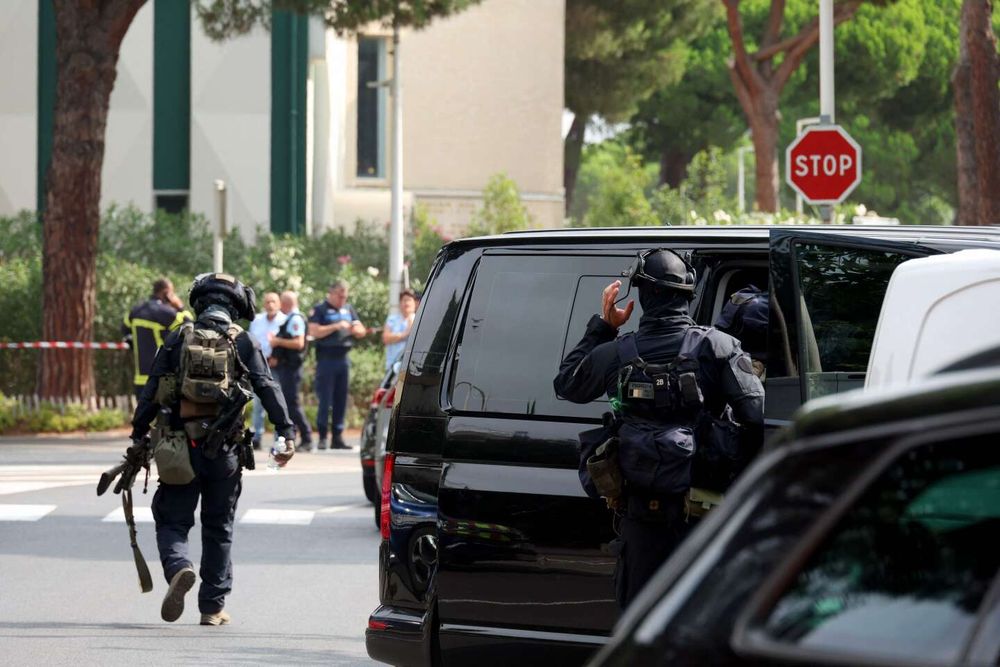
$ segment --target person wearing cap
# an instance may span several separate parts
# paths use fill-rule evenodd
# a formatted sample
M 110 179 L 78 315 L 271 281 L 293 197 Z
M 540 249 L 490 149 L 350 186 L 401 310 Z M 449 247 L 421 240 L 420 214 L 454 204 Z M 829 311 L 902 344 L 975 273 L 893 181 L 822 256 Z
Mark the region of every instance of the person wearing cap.
M 615 595 L 623 610 L 688 533 L 688 488 L 668 493 L 653 493 L 634 482 L 649 470 L 630 475 L 629 464 L 640 445 L 653 449 L 662 446 L 656 438 L 632 446 L 625 436 L 627 426 L 652 432 L 689 427 L 692 415 L 673 408 L 680 403 L 671 396 L 661 402 L 658 382 L 669 370 L 647 382 L 630 384 L 621 378 L 639 368 L 668 368 L 685 350 L 695 362 L 692 366 L 705 411 L 721 415 L 729 405 L 736 421 L 750 430 L 749 441 L 760 441 L 763 434 L 763 387 L 752 371 L 751 362 L 734 337 L 711 328 L 697 327 L 688 312 L 697 282 L 695 270 L 685 258 L 670 249 L 655 249 L 639 253 L 630 275 L 630 287 L 637 286 L 642 313 L 636 333 L 619 335 L 619 328 L 627 324 L 636 303 L 632 299 L 622 308 L 617 307 L 622 281 L 616 280 L 603 289 L 601 313 L 592 317 L 581 340 L 563 359 L 553 385 L 557 395 L 576 403 L 587 403 L 607 395 L 621 424 L 618 431 L 620 470 L 625 481 L 624 492 L 614 503 L 620 519 L 620 537 L 613 545 L 619 556 L 615 574 Z M 690 441 L 685 452 L 689 457 L 695 449 Z M 693 440 L 693 429 L 687 428 L 687 437 Z
M 332 421 L 331 449 L 352 449 L 344 441 L 342 436 L 348 396 L 350 365 L 349 353 L 353 346 L 354 340 L 366 336 L 366 330 L 353 307 L 348 303 L 349 285 L 339 278 L 330 285 L 326 299 L 314 307 L 309 318 L 309 333 L 314 339 L 317 363 L 315 386 L 318 399 L 317 421 L 318 449 L 325 449 L 327 445 L 327 433 Z

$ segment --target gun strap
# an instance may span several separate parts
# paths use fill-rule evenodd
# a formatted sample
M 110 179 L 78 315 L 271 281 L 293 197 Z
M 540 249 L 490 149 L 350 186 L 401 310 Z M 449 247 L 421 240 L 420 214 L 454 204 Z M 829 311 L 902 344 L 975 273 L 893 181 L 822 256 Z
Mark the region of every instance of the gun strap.
M 130 538 L 130 542 L 137 571 L 141 590 L 144 593 L 151 592 L 153 588 L 152 578 L 146 562 L 137 543 L 137 530 L 134 517 L 132 495 L 131 488 L 127 488 L 122 491 L 122 500 L 124 516 L 129 529 Z

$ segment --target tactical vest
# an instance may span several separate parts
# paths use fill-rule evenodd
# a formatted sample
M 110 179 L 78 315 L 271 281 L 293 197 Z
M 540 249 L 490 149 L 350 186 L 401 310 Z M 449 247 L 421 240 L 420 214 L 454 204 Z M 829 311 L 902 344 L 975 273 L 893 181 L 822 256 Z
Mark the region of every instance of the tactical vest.
M 686 493 L 692 488 L 717 492 L 724 492 L 746 464 L 741 452 L 741 428 L 733 419 L 728 407 L 718 416 L 706 409 L 704 396 L 699 381 L 699 349 L 707 340 L 712 328 L 695 326 L 686 331 L 678 356 L 671 363 L 663 365 L 648 364 L 639 356 L 632 333 L 621 337 L 617 341 L 620 361 L 618 395 L 613 403 L 622 422 L 618 432 L 620 450 L 618 456 L 624 478 L 639 492 L 656 495 Z
M 180 333 L 182 341 L 177 385 L 180 402 L 180 414 L 183 420 L 193 417 L 211 416 L 218 414 L 221 405 L 227 398 L 240 373 L 236 355 L 235 339 L 244 330 L 236 324 L 230 324 L 225 332 L 209 327 L 196 327 L 190 323 L 183 326 Z
M 283 367 L 291 369 L 298 369 L 303 365 L 306 354 L 308 350 L 308 344 L 301 350 L 296 350 L 280 347 L 275 347 L 272 352 L 272 356 L 278 360 L 279 364 Z M 301 317 L 305 323 L 305 319 L 301 314 L 296 312 L 288 315 L 288 316 L 279 328 L 276 336 L 285 340 L 294 338 L 289 329 L 289 325 L 294 317 Z

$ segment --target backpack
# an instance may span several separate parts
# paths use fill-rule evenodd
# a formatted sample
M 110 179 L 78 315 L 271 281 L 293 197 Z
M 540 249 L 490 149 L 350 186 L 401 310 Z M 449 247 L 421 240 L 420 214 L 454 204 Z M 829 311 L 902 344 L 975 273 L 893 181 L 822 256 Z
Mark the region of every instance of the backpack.
M 744 350 L 756 359 L 766 359 L 767 335 L 769 316 L 769 294 L 753 285 L 748 286 L 734 293 L 724 305 L 715 323 L 716 328 L 731 335 L 739 340 Z
M 647 364 L 638 354 L 633 333 L 617 338 L 621 366 L 619 371 L 618 410 L 629 402 L 647 402 L 644 418 L 622 418 L 618 433 L 619 445 L 618 456 L 623 476 L 630 486 L 642 493 L 657 495 L 683 494 L 693 487 L 722 492 L 738 473 L 742 463 L 739 456 L 739 426 L 731 419 L 729 410 L 718 418 L 705 409 L 702 391 L 698 381 L 698 352 L 712 328 L 695 326 L 686 331 L 678 356 L 669 364 Z M 663 420 L 655 418 L 661 414 L 670 416 Z
M 228 396 L 239 375 L 235 338 L 244 330 L 236 324 L 231 324 L 226 331 L 205 327 L 195 328 L 193 324 L 189 323 L 182 326 L 181 333 L 182 342 L 178 380 L 182 417 L 215 415 Z

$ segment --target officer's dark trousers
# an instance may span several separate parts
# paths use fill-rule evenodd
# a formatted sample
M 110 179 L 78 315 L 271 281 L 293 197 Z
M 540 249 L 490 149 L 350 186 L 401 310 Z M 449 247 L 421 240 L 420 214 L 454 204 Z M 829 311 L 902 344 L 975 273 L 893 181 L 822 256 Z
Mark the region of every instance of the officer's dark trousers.
M 202 556 L 199 576 L 201 581 L 198 597 L 198 605 L 201 613 L 216 613 L 223 608 L 226 596 L 232 589 L 232 566 L 230 557 L 233 537 L 235 513 L 242 486 L 240 468 L 234 447 L 231 451 L 220 451 L 216 459 L 210 460 L 204 458 L 199 448 L 191 448 L 191 458 L 196 477 L 187 485 L 171 485 L 160 483 L 152 501 L 152 511 L 156 527 L 157 546 L 167 582 L 181 569 L 192 565 L 188 555 L 188 534 L 194 523 L 194 512 L 201 498 Z
M 615 573 L 615 589 L 616 599 L 621 609 L 625 609 L 673 552 L 687 534 L 690 526 L 685 521 L 683 496 L 657 498 L 651 509 L 649 499 L 634 495 L 629 498 L 626 513 L 620 524 L 621 549 Z
M 349 356 L 345 356 L 341 358 L 318 359 L 315 386 L 318 399 L 317 428 L 320 440 L 326 439 L 329 420 L 332 416 L 333 433 L 338 435 L 344 430 L 344 420 L 348 395 L 350 364 Z
M 311 442 L 311 430 L 299 400 L 299 390 L 302 379 L 302 367 L 292 369 L 282 364 L 272 369 L 273 375 L 280 385 L 290 417 L 296 427 L 299 440 L 298 444 L 307 445 Z

